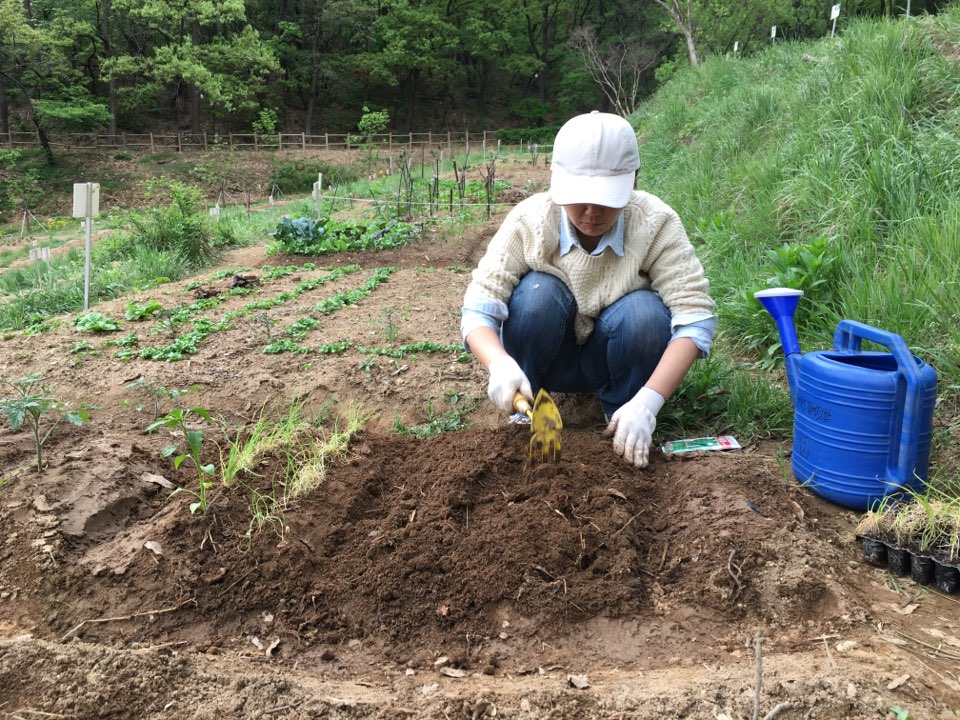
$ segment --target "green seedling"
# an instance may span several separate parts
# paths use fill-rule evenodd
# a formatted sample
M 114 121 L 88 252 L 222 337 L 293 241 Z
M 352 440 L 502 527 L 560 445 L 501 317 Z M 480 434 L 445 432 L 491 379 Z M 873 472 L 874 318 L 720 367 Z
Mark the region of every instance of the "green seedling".
M 188 409 L 176 408 L 152 423 L 145 429 L 148 433 L 162 427 L 182 433 L 186 441 L 186 447 L 184 451 L 176 444 L 167 445 L 161 452 L 161 457 L 172 457 L 174 468 L 178 470 L 185 461 L 189 462 L 196 474 L 198 484 L 196 490 L 179 487 L 171 493 L 171 497 L 180 493 L 185 492 L 195 497 L 195 501 L 189 504 L 190 513 L 205 512 L 209 506 L 209 493 L 215 484 L 211 480 L 215 473 L 214 463 L 202 464 L 201 453 L 204 438 L 202 430 L 191 430 L 187 425 L 188 416 L 193 415 L 207 421 L 212 421 L 210 413 L 200 406 Z
M 898 705 L 889 707 L 889 712 L 895 715 L 896 720 L 915 720 L 914 716 L 910 714 L 908 710 Z
M 386 341 L 390 343 L 394 342 L 399 333 L 400 327 L 394 318 L 392 309 L 387 308 L 382 311 L 383 321 L 383 329 Z
M 284 539 L 286 527 L 281 499 L 275 491 L 271 493 L 263 493 L 253 487 L 248 486 L 250 497 L 251 520 L 245 537 L 252 538 L 255 531 L 259 531 L 265 524 L 271 524 L 281 541 Z
M 12 431 L 17 432 L 25 424 L 29 427 L 33 435 L 36 453 L 38 473 L 43 471 L 42 449 L 54 429 L 64 421 L 80 426 L 89 421 L 89 410 L 94 407 L 84 404 L 73 410 L 70 404 L 39 393 L 39 374 L 34 373 L 5 383 L 15 390 L 15 396 L 0 399 L 0 411 L 5 416 Z
M 124 386 L 127 390 L 142 390 L 152 397 L 153 403 L 153 421 L 159 417 L 161 403 L 165 400 L 176 401 L 189 392 L 197 390 L 200 386 L 194 385 L 183 388 L 167 388 L 141 375 L 140 377 Z M 133 406 L 136 411 L 141 412 L 145 407 L 139 403 Z M 130 408 L 131 404 L 125 401 L 121 406 Z
M 262 351 L 266 354 L 279 354 L 287 352 L 302 354 L 308 354 L 314 351 L 310 348 L 298 344 L 292 340 L 285 338 L 271 343 L 265 346 Z
M 164 332 L 169 335 L 176 336 L 183 325 L 188 322 L 191 316 L 190 312 L 184 308 L 163 308 L 152 315 L 156 320 L 157 326 L 160 332 Z
M 392 428 L 395 433 L 414 437 L 420 439 L 428 439 L 442 433 L 462 429 L 468 426 L 464 418 L 479 406 L 479 401 L 468 394 L 464 395 L 453 393 L 448 395 L 448 400 L 451 406 L 443 412 L 438 412 L 432 400 L 427 405 L 427 422 L 416 425 L 410 426 L 404 424 L 399 416 L 395 417 Z
M 268 344 L 272 341 L 273 328 L 277 325 L 277 321 L 271 317 L 268 313 L 264 312 L 252 315 L 249 320 L 250 325 L 255 329 L 263 333 Z

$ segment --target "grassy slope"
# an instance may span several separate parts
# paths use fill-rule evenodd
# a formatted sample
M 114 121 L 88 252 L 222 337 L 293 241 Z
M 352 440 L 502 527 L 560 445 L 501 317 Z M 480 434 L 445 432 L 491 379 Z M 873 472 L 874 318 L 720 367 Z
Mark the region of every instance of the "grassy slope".
M 960 60 L 946 57 L 934 46 L 934 39 L 960 35 L 960 6 L 933 20 L 854 23 L 838 38 L 803 44 L 783 44 L 750 59 L 709 58 L 698 72 L 688 71 L 672 80 L 632 118 L 641 136 L 643 161 L 641 185 L 662 196 L 678 210 L 699 243 L 720 305 L 724 341 L 734 348 L 760 347 L 755 338 L 769 322 L 756 323 L 753 306 L 744 302 L 745 291 L 767 286 L 779 267 L 767 254 L 784 244 L 809 247 L 819 238 L 826 238 L 819 268 L 798 268 L 791 278 L 809 293 L 802 303 L 816 305 L 817 313 L 806 313 L 800 336 L 811 345 L 827 343 L 838 318 L 851 317 L 904 335 L 919 354 L 936 363 L 952 386 L 957 384 L 960 335 L 955 323 L 960 291 L 956 259 L 960 227 Z M 788 275 L 781 266 L 778 281 Z
M 714 356 L 690 377 L 701 390 L 711 386 L 701 373 L 719 373 L 727 386 L 737 377 L 738 358 L 765 358 L 768 366 L 778 361 L 777 339 L 772 320 L 751 298 L 754 289 L 788 284 L 806 290 L 797 318 L 803 350 L 829 347 L 837 321 L 846 316 L 902 335 L 914 351 L 940 371 L 939 429 L 935 453 L 944 456 L 947 475 L 955 476 L 949 445 L 955 445 L 957 392 L 960 387 L 960 197 L 960 56 L 954 39 L 960 35 L 960 5 L 937 18 L 853 23 L 835 38 L 800 44 L 780 44 L 748 59 L 709 58 L 698 71 L 688 69 L 672 79 L 631 118 L 641 138 L 641 186 L 663 197 L 680 213 L 697 245 L 711 281 L 721 321 Z M 725 411 L 733 429 L 756 420 L 756 413 L 738 418 L 735 404 Z

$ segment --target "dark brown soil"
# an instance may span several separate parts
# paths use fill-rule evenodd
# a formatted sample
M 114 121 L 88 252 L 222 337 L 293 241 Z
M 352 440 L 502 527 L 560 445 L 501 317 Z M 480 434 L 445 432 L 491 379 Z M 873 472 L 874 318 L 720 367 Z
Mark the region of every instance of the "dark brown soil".
M 483 369 L 450 353 L 420 353 L 399 359 L 362 354 L 355 346 L 458 343 L 459 303 L 473 265 L 497 219 L 468 233 L 430 239 L 388 254 L 320 260 L 324 267 L 270 279 L 264 266 L 302 265 L 307 258 L 267 258 L 260 247 L 236 252 L 222 264 L 258 278 L 249 296 L 228 297 L 207 315 L 214 320 L 256 298 L 268 298 L 350 262 L 363 269 L 266 312 L 266 323 L 243 315 L 182 362 L 120 361 L 103 338 L 93 338 L 94 351 L 70 352 L 83 337 L 68 323 L 41 335 L 7 337 L 0 346 L 0 370 L 6 379 L 37 370 L 56 398 L 97 404 L 90 426 L 59 426 L 46 444 L 46 468 L 37 473 L 27 433 L 0 432 L 0 713 L 6 717 L 481 718 L 882 718 L 902 707 L 915 718 L 954 719 L 960 706 L 958 601 L 865 564 L 853 534 L 857 517 L 812 496 L 792 482 L 777 444 L 683 457 L 656 455 L 644 471 L 622 463 L 603 436 L 598 409 L 588 398 L 559 398 L 565 426 L 559 463 L 530 464 L 527 428 L 507 424 L 485 400 Z M 250 500 L 277 496 L 291 458 L 272 453 L 238 484 L 214 487 L 208 512 L 190 514 L 188 493 L 170 497 L 169 484 L 196 487 L 186 464 L 176 472 L 160 451 L 183 437 L 144 430 L 154 417 L 154 397 L 128 385 L 141 375 L 159 388 L 196 388 L 178 400 L 158 399 L 161 414 L 174 406 L 207 408 L 223 424 L 200 423 L 207 440 L 204 460 L 221 467 L 228 442 L 260 415 L 279 419 L 297 401 L 310 413 L 344 415 L 351 405 L 370 417 L 343 457 L 328 462 L 322 483 L 257 524 Z M 350 339 L 353 348 L 339 355 L 263 355 L 268 326 L 275 336 L 324 298 L 361 285 L 376 267 L 400 268 L 357 307 L 322 316 L 307 345 Z M 466 428 L 421 441 L 393 432 L 394 423 L 414 425 L 469 398 L 479 400 Z M 193 301 L 187 281 L 147 294 L 167 306 Z M 96 309 L 122 318 L 127 297 Z M 226 290 L 230 280 L 205 274 L 202 285 Z M 132 325 L 145 345 L 165 342 Z

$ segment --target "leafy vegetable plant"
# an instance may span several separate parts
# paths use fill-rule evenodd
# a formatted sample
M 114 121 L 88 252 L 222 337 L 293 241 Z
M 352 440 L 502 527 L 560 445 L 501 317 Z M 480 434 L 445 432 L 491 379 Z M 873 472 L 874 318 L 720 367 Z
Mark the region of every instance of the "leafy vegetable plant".
M 76 319 L 75 328 L 77 332 L 93 332 L 98 333 L 119 331 L 122 328 L 118 322 L 99 312 L 88 312 Z
M 393 220 L 378 219 L 366 221 L 337 221 L 327 218 L 318 220 L 308 217 L 291 218 L 283 217 L 272 235 L 274 241 L 268 248 L 268 252 L 313 255 L 361 250 L 379 250 L 403 246 L 413 238 L 415 230 L 414 225 Z
M 0 412 L 6 417 L 12 431 L 17 432 L 25 423 L 33 433 L 37 460 L 37 471 L 43 472 L 42 448 L 54 430 L 64 420 L 79 427 L 89 421 L 89 410 L 94 408 L 85 404 L 74 410 L 68 402 L 64 402 L 40 393 L 39 374 L 35 373 L 5 383 L 15 390 L 15 396 L 0 399 Z
M 126 308 L 125 317 L 128 321 L 135 321 L 147 319 L 152 317 L 164 309 L 156 299 L 149 299 L 145 304 L 140 304 L 134 301 L 129 303 Z
M 182 492 L 188 493 L 197 499 L 189 505 L 190 513 L 205 512 L 209 505 L 209 493 L 214 485 L 211 479 L 215 473 L 214 463 L 202 464 L 201 453 L 204 438 L 202 430 L 192 430 L 186 425 L 190 414 L 207 421 L 212 421 L 210 412 L 200 406 L 188 409 L 175 408 L 149 425 L 146 429 L 148 433 L 162 427 L 182 433 L 187 445 L 183 450 L 176 444 L 167 445 L 161 452 L 162 457 L 172 457 L 174 468 L 179 469 L 184 462 L 188 461 L 196 475 L 198 483 L 196 490 L 179 487 L 171 493 L 171 497 Z

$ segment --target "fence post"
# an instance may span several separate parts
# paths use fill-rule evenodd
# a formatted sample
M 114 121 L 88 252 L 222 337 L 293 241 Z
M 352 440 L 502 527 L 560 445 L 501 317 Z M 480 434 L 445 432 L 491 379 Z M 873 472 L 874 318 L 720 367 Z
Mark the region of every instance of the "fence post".
M 487 132 L 485 129 L 483 132 L 483 152 L 484 156 L 486 155 L 487 141 Z
M 208 144 L 207 131 L 203 130 L 203 144 L 205 153 L 208 149 Z
M 153 153 L 155 152 L 155 148 L 154 137 L 153 132 L 149 133 L 150 152 Z
M 182 133 L 178 131 L 177 136 L 177 148 L 178 152 L 182 153 Z
M 278 150 L 282 152 L 282 133 L 277 132 L 277 136 Z
M 301 132 L 301 149 L 305 151 L 306 149 L 305 132 Z
M 413 133 L 412 129 L 411 129 L 408 134 L 408 146 L 411 153 L 412 153 L 413 141 Z
M 259 149 L 258 146 L 258 135 L 255 131 L 254 136 L 254 148 L 256 152 Z
M 328 133 L 324 133 L 324 145 L 326 150 L 330 149 L 329 148 L 329 137 Z
M 391 130 L 388 134 L 388 149 L 392 151 L 392 132 Z

